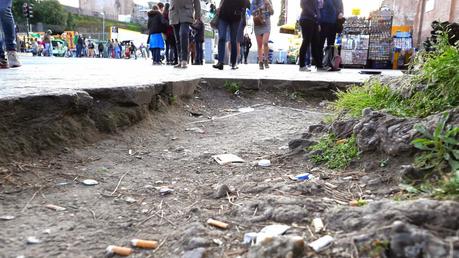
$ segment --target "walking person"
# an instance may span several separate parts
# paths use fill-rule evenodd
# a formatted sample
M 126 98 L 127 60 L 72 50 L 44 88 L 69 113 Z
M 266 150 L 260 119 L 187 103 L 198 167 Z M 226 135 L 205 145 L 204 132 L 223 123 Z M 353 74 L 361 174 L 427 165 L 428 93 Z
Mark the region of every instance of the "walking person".
M 270 19 L 274 12 L 272 5 L 271 0 L 253 0 L 251 8 L 254 21 L 254 29 L 256 37 L 258 50 L 258 59 L 260 71 L 261 70 L 269 68 L 269 38 L 271 30 L 271 23 Z
M 165 48 L 166 64 L 168 65 L 172 64 L 175 65 L 179 62 L 176 61 L 177 55 L 177 49 L 175 45 L 175 38 L 173 28 L 170 24 L 169 18 L 170 8 L 170 4 L 166 2 L 163 14 L 165 21 L 167 21 L 167 26 L 166 30 L 164 34 L 165 38 Z
M 301 0 L 300 4 L 302 10 L 299 22 L 301 27 L 302 37 L 302 43 L 300 48 L 299 57 L 299 71 L 310 71 L 306 65 L 307 65 L 306 57 L 308 52 L 311 51 L 312 56 L 316 63 L 318 69 L 322 68 L 322 61 L 321 56 L 322 48 L 319 44 L 320 38 L 319 30 L 320 30 L 319 20 L 320 14 L 318 0 Z
M 164 49 L 164 41 L 162 35 L 163 32 L 165 32 L 167 25 L 167 23 L 163 17 L 163 16 L 159 10 L 158 6 L 153 6 L 152 10 L 148 12 L 148 23 L 149 37 L 148 41 L 152 55 L 153 61 L 153 65 L 161 65 L 161 50 Z
M 95 47 L 94 43 L 90 40 L 88 42 L 88 55 L 90 58 L 94 58 L 95 56 Z
M 15 24 L 13 15 L 12 10 L 12 0 L 0 0 L 0 22 L 1 26 L 0 28 L 3 32 L 3 41 L 0 37 L 0 68 L 11 68 L 20 67 L 21 64 L 18 58 L 16 50 L 17 46 L 16 41 Z M 6 56 L 5 55 L 5 51 L 3 48 L 3 43 L 5 44 Z
M 188 47 L 190 30 L 190 26 L 196 19 L 200 19 L 201 15 L 201 11 L 200 0 L 171 0 L 171 7 L 169 15 L 170 23 L 174 28 L 174 33 L 176 41 L 176 45 L 178 49 L 178 54 L 180 58 L 180 63 L 173 67 L 178 68 L 187 68 L 188 52 Z
M 52 32 L 53 31 L 49 30 L 45 33 L 43 40 L 44 44 L 44 56 L 48 56 L 49 57 L 53 56 L 53 49 L 51 36 Z
M 103 42 L 99 42 L 98 47 L 98 56 L 99 58 L 103 58 L 104 56 L 104 47 Z
M 321 27 L 320 34 L 320 45 L 323 49 L 326 41 L 327 46 L 333 46 L 335 43 L 336 35 L 338 28 L 338 19 L 343 19 L 343 4 L 342 0 L 319 0 L 323 2 L 323 6 L 320 10 L 320 29 Z
M 241 63 L 244 62 L 244 64 L 248 64 L 247 60 L 250 50 L 251 46 L 252 48 L 252 43 L 249 35 L 246 33 L 243 38 L 243 40 L 241 44 Z
M 229 29 L 230 42 L 231 46 L 230 63 L 231 67 L 233 70 L 237 69 L 237 39 L 236 39 L 242 16 L 242 12 L 245 11 L 246 5 L 244 0 L 223 0 L 220 2 L 220 6 L 217 11 L 219 15 L 218 30 L 219 37 L 218 46 L 218 63 L 212 66 L 217 69 L 222 70 L 224 66 L 225 50 L 226 46 L 227 30 Z
M 190 26 L 195 30 L 195 35 L 194 39 L 195 43 L 195 48 L 196 56 L 195 60 L 194 65 L 203 65 L 203 45 L 205 38 L 205 31 L 204 24 L 201 19 L 198 19 L 195 23 Z
M 114 53 L 115 59 L 120 59 L 121 57 L 121 45 L 119 44 L 117 39 L 116 38 L 113 45 L 114 49 Z
M 250 0 L 244 0 L 245 2 L 245 7 L 243 10 L 241 20 L 238 28 L 237 39 L 237 53 L 238 59 L 240 56 L 240 60 L 239 58 L 238 63 L 242 63 L 243 61 L 242 46 L 244 39 L 245 29 L 247 25 L 247 10 L 245 9 L 249 9 L 250 11 Z

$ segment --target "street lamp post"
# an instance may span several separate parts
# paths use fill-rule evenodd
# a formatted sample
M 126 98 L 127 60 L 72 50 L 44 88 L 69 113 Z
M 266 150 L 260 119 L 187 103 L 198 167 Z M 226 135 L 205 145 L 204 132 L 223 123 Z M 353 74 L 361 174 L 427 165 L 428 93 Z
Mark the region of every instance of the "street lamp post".
M 105 13 L 103 12 L 99 13 L 103 16 L 103 20 L 102 31 L 103 41 L 105 41 Z

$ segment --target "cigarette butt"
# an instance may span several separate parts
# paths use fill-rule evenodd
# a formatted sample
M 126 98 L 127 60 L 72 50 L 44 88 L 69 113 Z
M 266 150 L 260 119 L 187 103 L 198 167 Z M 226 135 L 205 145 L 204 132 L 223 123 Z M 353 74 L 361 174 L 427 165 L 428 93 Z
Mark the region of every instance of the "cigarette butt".
M 117 246 L 111 245 L 106 248 L 106 252 L 109 254 L 116 254 L 122 256 L 129 256 L 134 251 L 130 248 Z
M 45 207 L 49 209 L 51 209 L 57 211 L 65 211 L 66 209 L 66 208 L 51 204 L 47 204 Z
M 226 229 L 229 227 L 229 224 L 219 221 L 212 219 L 208 219 L 207 224 L 214 226 L 219 228 Z
M 154 249 L 158 247 L 158 243 L 157 241 L 153 241 L 137 239 L 133 239 L 132 238 L 131 243 L 132 246 L 147 249 Z

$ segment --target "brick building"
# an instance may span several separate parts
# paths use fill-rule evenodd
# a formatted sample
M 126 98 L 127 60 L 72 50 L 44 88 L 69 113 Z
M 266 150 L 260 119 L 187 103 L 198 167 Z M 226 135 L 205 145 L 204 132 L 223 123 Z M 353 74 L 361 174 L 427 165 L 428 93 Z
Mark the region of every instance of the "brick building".
M 459 22 L 459 0 L 384 0 L 383 4 L 391 8 L 394 12 L 394 25 L 398 26 L 402 26 L 404 25 L 413 27 L 414 44 L 418 46 L 430 35 L 431 29 L 431 23 L 436 20 L 441 21 Z

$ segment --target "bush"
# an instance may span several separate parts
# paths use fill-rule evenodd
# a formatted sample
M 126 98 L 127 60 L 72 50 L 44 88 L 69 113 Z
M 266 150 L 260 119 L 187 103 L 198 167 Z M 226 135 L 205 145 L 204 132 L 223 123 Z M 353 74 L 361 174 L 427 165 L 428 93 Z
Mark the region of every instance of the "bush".
M 342 169 L 348 167 L 352 160 L 353 160 L 359 156 L 359 151 L 357 145 L 355 136 L 350 137 L 352 138 L 338 140 L 332 133 L 323 137 L 319 140 L 318 144 L 312 146 L 308 148 L 309 151 L 313 151 L 318 152 L 310 156 L 310 158 L 314 163 L 319 164 L 324 163 L 328 168 L 333 169 L 337 168 Z
M 224 88 L 229 92 L 233 94 L 238 94 L 240 90 L 240 86 L 237 82 L 233 82 L 225 81 Z

